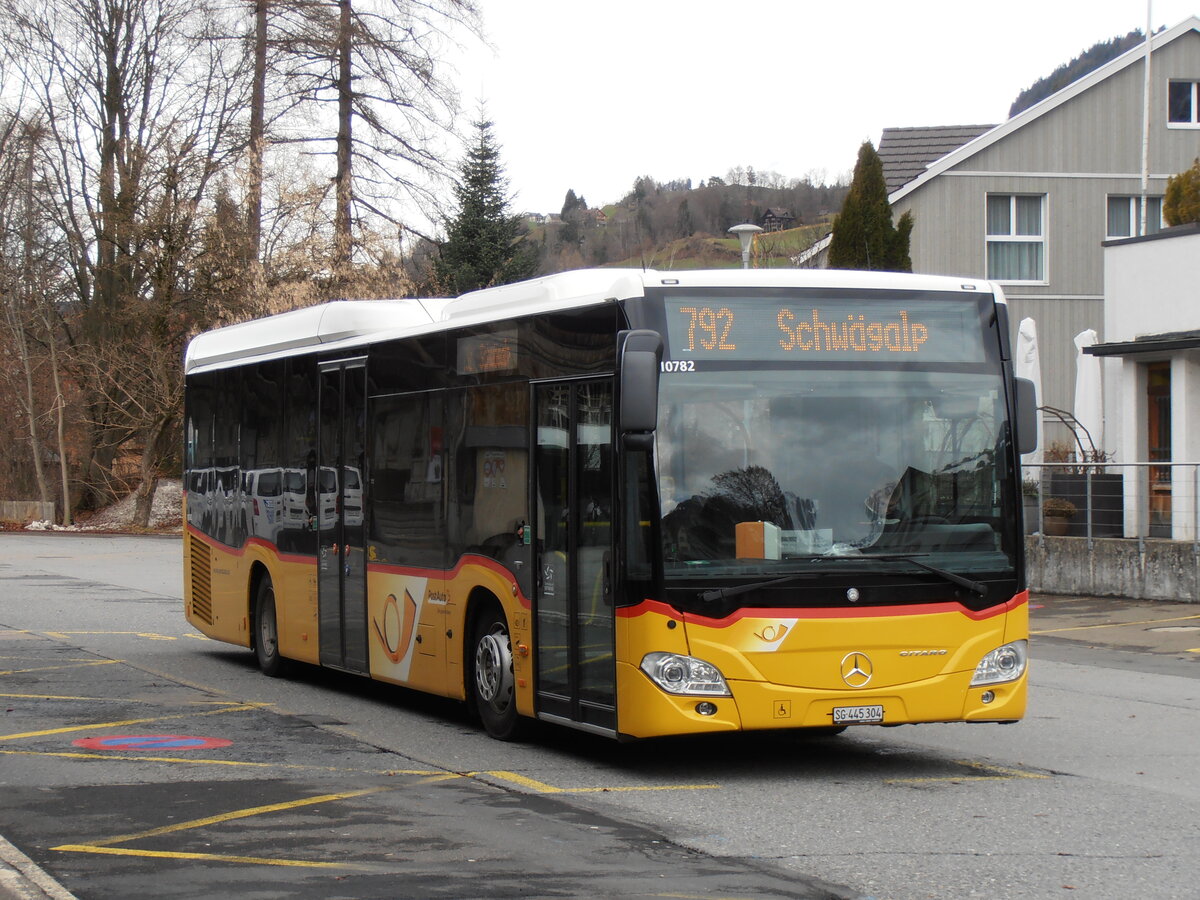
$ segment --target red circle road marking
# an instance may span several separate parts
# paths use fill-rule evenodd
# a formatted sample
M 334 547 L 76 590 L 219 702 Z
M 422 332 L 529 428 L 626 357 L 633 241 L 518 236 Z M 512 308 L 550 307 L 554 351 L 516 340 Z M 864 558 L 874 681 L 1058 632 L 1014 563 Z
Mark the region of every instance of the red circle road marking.
M 233 744 L 230 740 L 218 738 L 177 735 L 119 735 L 80 739 L 71 742 L 73 746 L 85 749 L 100 750 L 135 750 L 146 751 L 150 750 L 167 751 L 190 750 L 222 748 Z

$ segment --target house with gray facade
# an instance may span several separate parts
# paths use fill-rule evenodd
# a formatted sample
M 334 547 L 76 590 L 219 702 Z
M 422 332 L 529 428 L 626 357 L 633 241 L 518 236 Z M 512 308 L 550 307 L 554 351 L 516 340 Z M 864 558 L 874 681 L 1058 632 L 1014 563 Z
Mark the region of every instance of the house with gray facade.
M 1000 282 L 1010 302 L 1012 329 L 1026 316 L 1035 319 L 1041 352 L 1043 404 L 1070 411 L 1075 381 L 1075 335 L 1092 328 L 1105 340 L 1103 242 L 1160 230 L 1162 197 L 1169 177 L 1188 168 L 1200 154 L 1200 18 L 1192 17 L 1152 37 L 1147 95 L 1146 46 L 1140 45 L 999 125 L 885 129 L 879 147 L 895 218 L 911 211 L 916 221 L 910 242 L 914 272 L 984 277 Z M 1047 441 L 1068 437 L 1054 419 L 1047 419 Z M 1142 203 L 1144 158 L 1146 203 Z

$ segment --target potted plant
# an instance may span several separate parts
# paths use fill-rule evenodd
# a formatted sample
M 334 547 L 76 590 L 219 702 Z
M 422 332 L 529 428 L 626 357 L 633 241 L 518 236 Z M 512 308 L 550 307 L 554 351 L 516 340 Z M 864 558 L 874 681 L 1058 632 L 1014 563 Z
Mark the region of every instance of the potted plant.
M 1064 536 L 1068 529 L 1068 520 L 1074 517 L 1078 511 L 1074 503 L 1059 497 L 1049 497 L 1044 500 L 1042 508 L 1044 531 L 1047 535 Z

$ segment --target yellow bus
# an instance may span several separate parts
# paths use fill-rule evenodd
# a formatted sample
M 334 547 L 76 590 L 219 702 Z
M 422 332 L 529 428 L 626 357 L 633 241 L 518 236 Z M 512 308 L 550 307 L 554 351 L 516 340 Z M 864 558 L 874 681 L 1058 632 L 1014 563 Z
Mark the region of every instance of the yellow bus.
M 1028 627 L 1020 496 L 1020 456 L 1035 433 L 1032 383 L 1013 378 L 1006 302 L 998 287 L 985 281 L 879 273 L 785 270 L 649 271 L 580 270 L 444 299 L 335 302 L 204 333 L 191 342 L 186 357 L 185 606 L 187 621 L 209 637 L 254 649 L 261 670 L 273 676 L 293 662 L 324 666 L 464 701 L 495 738 L 511 739 L 533 718 L 619 739 L 757 729 L 839 730 L 851 726 L 959 721 L 1014 722 L 1025 710 Z

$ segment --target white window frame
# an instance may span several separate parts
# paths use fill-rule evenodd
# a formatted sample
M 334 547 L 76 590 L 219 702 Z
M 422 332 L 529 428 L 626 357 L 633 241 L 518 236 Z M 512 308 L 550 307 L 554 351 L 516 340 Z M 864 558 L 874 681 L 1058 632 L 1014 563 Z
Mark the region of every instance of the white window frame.
M 1170 79 L 1167 87 L 1165 118 L 1169 129 L 1200 129 L 1200 79 Z M 1191 99 L 1190 120 L 1184 121 L 1171 121 L 1170 97 L 1172 85 L 1185 84 L 1190 86 L 1191 92 Z
M 1141 200 L 1140 195 L 1115 194 L 1109 194 L 1106 199 L 1104 224 L 1105 224 L 1105 240 L 1118 240 L 1126 238 L 1140 236 Z M 1126 201 L 1128 210 L 1128 221 L 1130 228 L 1130 234 L 1114 234 L 1109 231 L 1109 206 L 1116 201 Z M 1157 223 L 1153 230 L 1147 229 L 1146 234 L 1154 234 L 1162 230 L 1165 226 L 1162 209 L 1163 205 L 1163 197 L 1159 195 L 1147 195 L 1147 209 L 1149 221 L 1153 224 L 1152 202 L 1157 200 L 1158 210 Z
M 1026 285 L 1049 285 L 1049 257 L 1047 243 L 1048 221 L 1048 197 L 1047 193 L 990 191 L 985 194 L 984 215 L 985 251 L 984 267 L 987 278 L 1001 284 Z M 1028 279 L 997 278 L 993 276 L 990 269 L 988 248 L 992 243 L 999 244 L 1028 243 L 1038 244 L 1042 246 L 1040 278 Z M 1020 235 L 1015 233 L 1017 228 L 1017 198 L 1036 197 L 1040 202 L 1040 233 L 1033 235 Z M 988 228 L 988 202 L 997 197 L 1007 197 L 1009 202 L 1009 234 L 990 234 Z

